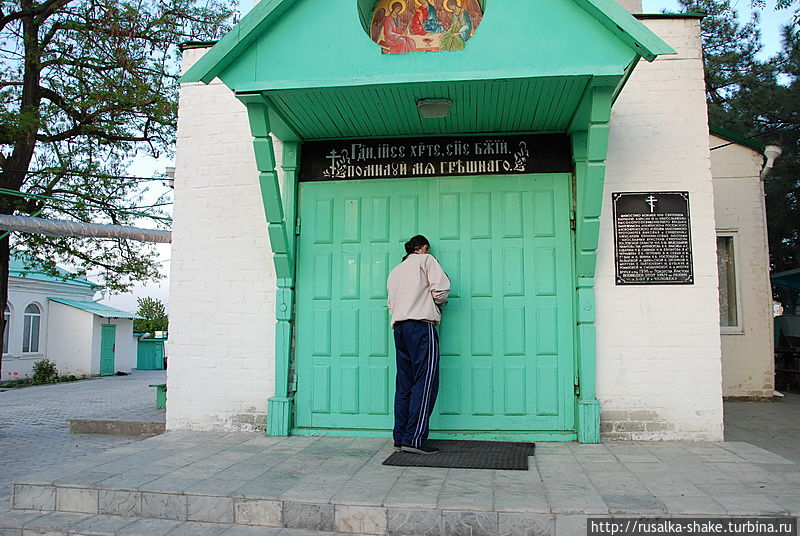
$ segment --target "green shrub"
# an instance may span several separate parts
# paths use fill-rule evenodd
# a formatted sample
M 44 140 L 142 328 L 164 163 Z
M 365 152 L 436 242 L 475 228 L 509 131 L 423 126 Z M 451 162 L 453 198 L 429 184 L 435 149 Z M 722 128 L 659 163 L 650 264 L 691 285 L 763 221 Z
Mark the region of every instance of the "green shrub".
M 43 359 L 35 363 L 33 367 L 32 381 L 36 383 L 48 383 L 57 379 L 58 375 L 56 364 L 48 359 Z

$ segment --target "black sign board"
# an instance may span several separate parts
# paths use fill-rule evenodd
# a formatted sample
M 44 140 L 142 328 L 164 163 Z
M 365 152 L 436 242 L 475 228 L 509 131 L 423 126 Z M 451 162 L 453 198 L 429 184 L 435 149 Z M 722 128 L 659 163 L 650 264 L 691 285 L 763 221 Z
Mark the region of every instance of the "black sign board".
M 612 193 L 613 204 L 616 274 L 616 285 L 671 285 L 694 284 L 688 192 L 652 192 L 648 193 Z
M 562 134 L 530 135 L 416 138 L 322 141 L 311 141 L 303 144 L 299 177 L 301 181 L 346 180 L 486 175 L 558 172 L 572 172 L 572 165 L 569 138 Z

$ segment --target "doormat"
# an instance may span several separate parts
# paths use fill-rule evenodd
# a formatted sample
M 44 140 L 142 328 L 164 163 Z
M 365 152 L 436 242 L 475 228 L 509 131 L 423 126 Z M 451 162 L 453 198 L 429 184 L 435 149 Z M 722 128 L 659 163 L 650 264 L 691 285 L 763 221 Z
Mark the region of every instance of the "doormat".
M 427 444 L 440 449 L 439 452 L 426 455 L 401 451 L 395 452 L 384 461 L 383 465 L 394 466 L 475 469 L 528 470 L 528 457 L 534 455 L 535 444 L 527 442 L 505 442 L 483 441 L 453 440 L 431 440 Z

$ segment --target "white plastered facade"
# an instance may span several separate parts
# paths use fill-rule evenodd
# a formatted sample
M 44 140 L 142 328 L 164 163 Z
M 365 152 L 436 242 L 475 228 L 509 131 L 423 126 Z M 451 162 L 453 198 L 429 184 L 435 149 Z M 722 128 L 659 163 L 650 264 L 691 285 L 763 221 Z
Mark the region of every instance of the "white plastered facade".
M 733 241 L 735 272 L 735 290 L 738 322 L 736 326 L 722 327 L 722 359 L 723 397 L 769 398 L 774 394 L 774 343 L 771 286 L 769 278 L 769 260 L 766 213 L 763 182 L 759 176 L 764 162 L 764 156 L 755 150 L 712 135 L 710 141 L 717 235 L 731 237 Z
M 105 319 L 85 311 L 53 301 L 49 298 L 83 301 L 91 301 L 97 289 L 63 283 L 11 276 L 9 280 L 8 304 L 10 312 L 8 352 L 3 355 L 3 380 L 18 379 L 30 376 L 35 363 L 43 359 L 48 359 L 56 364 L 59 374 L 82 376 L 96 375 L 100 373 L 100 327 L 93 331 L 93 324 L 100 322 L 110 322 L 117 324 L 115 358 L 115 371 L 130 372 L 136 365 L 136 341 L 132 335 L 132 319 Z M 35 304 L 40 310 L 38 352 L 23 352 L 24 311 L 31 304 Z
M 643 21 L 679 53 L 639 65 L 614 106 L 597 271 L 597 393 L 602 405 L 603 436 L 607 438 L 720 440 L 722 436 L 721 376 L 714 210 L 698 19 L 656 19 Z M 181 90 L 175 189 L 175 217 L 172 254 L 168 428 L 210 430 L 263 429 L 267 399 L 274 393 L 274 316 L 275 283 L 246 112 L 230 91 L 216 79 L 211 85 L 185 84 Z M 610 198 L 612 192 L 676 191 L 690 192 L 695 284 L 686 286 L 615 287 Z M 190 67 L 207 49 L 190 49 L 184 53 L 184 68 Z

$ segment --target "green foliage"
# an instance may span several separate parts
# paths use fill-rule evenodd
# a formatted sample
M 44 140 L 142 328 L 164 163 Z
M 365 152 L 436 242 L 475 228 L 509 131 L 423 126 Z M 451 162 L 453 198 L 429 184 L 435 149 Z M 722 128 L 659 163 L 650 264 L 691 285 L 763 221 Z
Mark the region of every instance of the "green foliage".
M 217 39 L 230 27 L 235 15 L 235 0 L 0 0 L 0 188 L 53 197 L 63 201 L 0 195 L 0 213 L 28 215 L 42 211 L 40 217 L 122 225 L 163 226 L 169 197 L 142 207 L 143 183 L 124 176 L 132 158 L 138 154 L 156 157 L 171 154 L 175 136 L 180 52 L 177 44 L 187 40 Z M 77 267 L 80 276 L 88 269 L 102 267 L 105 286 L 113 290 L 123 290 L 135 282 L 158 278 L 154 246 L 116 239 L 84 239 L 14 233 L 11 246 L 41 260 L 41 267 L 54 273 L 55 263 L 65 263 Z M 147 213 L 143 219 L 124 210 Z
M 33 382 L 39 384 L 50 383 L 58 377 L 58 371 L 55 363 L 47 359 L 36 361 L 33 367 L 33 371 L 31 379 Z
M 800 33 L 795 25 L 783 27 L 783 50 L 771 59 L 759 60 L 755 54 L 761 49 L 757 16 L 744 25 L 739 23 L 729 0 L 680 0 L 686 10 L 701 8 L 709 13 L 702 23 L 704 57 L 710 122 L 766 144 L 774 144 L 782 147 L 783 153 L 765 182 L 771 264 L 773 271 L 778 272 L 800 267 L 800 149 Z
M 164 304 L 160 300 L 146 296 L 145 298 L 138 298 L 138 306 L 137 315 L 143 317 L 143 319 L 134 319 L 134 331 L 145 332 L 153 336 L 156 331 L 168 331 L 168 317 L 166 313 Z

